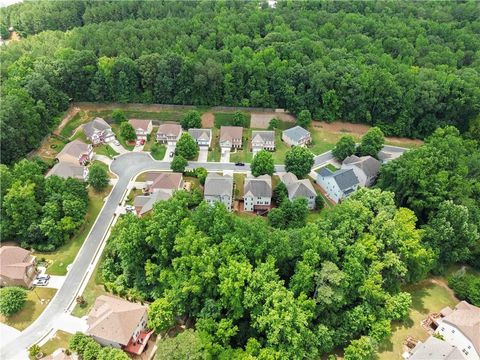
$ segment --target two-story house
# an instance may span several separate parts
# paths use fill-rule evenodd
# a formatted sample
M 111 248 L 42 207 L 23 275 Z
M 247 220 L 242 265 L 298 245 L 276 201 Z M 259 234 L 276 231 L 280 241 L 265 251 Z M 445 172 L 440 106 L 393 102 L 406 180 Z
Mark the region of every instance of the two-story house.
M 153 125 L 151 120 L 131 119 L 128 122 L 131 124 L 134 129 L 136 133 L 137 140 L 147 140 L 147 135 L 151 133 L 152 131 Z
M 236 126 L 221 126 L 220 131 L 220 137 L 219 142 L 221 148 L 230 149 L 238 149 L 242 148 L 242 144 L 243 128 Z
M 200 129 L 192 128 L 188 130 L 188 132 L 201 148 L 203 146 L 210 148 L 211 144 L 212 137 L 212 133 L 211 129 Z
M 98 117 L 93 120 L 83 125 L 83 130 L 88 140 L 90 140 L 93 145 L 98 145 L 104 143 L 108 143 L 115 140 L 115 135 L 112 130 L 109 124 L 103 119 Z
M 359 181 L 355 173 L 352 169 L 341 169 L 332 173 L 329 169 L 325 167 L 320 169 L 316 179 L 317 183 L 323 188 L 331 200 L 332 199 L 336 204 L 342 199 L 346 197 L 357 189 L 359 185 Z
M 157 142 L 165 144 L 172 145 L 176 144 L 180 137 L 182 133 L 182 129 L 180 125 L 178 124 L 161 124 L 159 127 L 156 137 Z
M 305 146 L 311 142 L 311 136 L 310 132 L 300 126 L 296 126 L 289 129 L 283 131 L 282 136 L 282 140 L 286 143 L 291 146 Z
M 109 346 L 121 349 L 130 353 L 140 355 L 143 351 L 153 331 L 147 331 L 147 323 L 148 319 L 147 312 L 147 307 L 142 305 L 111 296 L 101 295 L 96 299 L 87 319 L 88 328 L 86 333 L 103 346 Z
M 251 149 L 254 154 L 262 150 L 275 151 L 275 131 L 252 131 Z
M 248 176 L 245 178 L 244 187 L 244 210 L 247 211 L 268 210 L 270 209 L 272 194 L 272 183 L 271 176 L 267 175 L 263 175 L 258 177 Z
M 308 204 L 308 208 L 311 210 L 315 208 L 315 199 L 317 194 L 310 181 L 311 180 L 305 179 L 299 180 L 295 174 L 291 173 L 286 173 L 281 176 L 281 180 L 285 185 L 287 189 L 288 195 L 289 200 L 292 201 L 297 198 L 305 198 Z
M 220 175 L 213 173 L 209 173 L 206 178 L 205 182 L 204 191 L 204 198 L 207 203 L 211 205 L 215 204 L 217 202 L 222 202 L 229 211 L 230 211 L 232 207 L 233 189 L 233 177 L 226 175 Z
M 85 165 L 91 161 L 94 157 L 93 148 L 91 144 L 87 144 L 79 140 L 75 140 L 70 142 L 57 154 L 56 159 L 60 162 L 67 162 L 73 164 L 81 165 Z
M 352 169 L 359 181 L 359 186 L 366 187 L 372 186 L 379 172 L 381 166 L 381 162 L 374 158 L 370 156 L 365 156 L 359 157 L 355 155 L 352 155 L 344 159 L 341 168 L 344 169 Z
M 0 249 L 0 286 L 20 286 L 30 288 L 37 274 L 35 257 L 31 255 L 31 252 L 22 248 L 15 246 L 2 246 Z

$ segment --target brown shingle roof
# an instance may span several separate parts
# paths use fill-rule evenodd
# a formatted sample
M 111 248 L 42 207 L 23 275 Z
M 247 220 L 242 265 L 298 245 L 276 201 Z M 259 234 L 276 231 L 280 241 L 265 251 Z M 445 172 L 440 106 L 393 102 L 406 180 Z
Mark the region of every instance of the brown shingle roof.
M 90 146 L 87 144 L 77 139 L 65 145 L 65 147 L 60 151 L 56 157 L 59 161 L 75 163 L 78 164 L 79 158 L 83 155 L 89 153 Z
M 167 136 L 174 136 L 178 137 L 178 136 L 182 131 L 182 129 L 180 125 L 178 124 L 162 124 L 159 126 L 158 133 L 159 134 L 164 134 Z
M 26 268 L 30 266 L 34 263 L 35 258 L 31 256 L 31 252 L 22 248 L 15 246 L 2 246 L 0 249 L 0 275 L 1 275 L 13 280 L 23 280 L 26 273 Z
M 471 341 L 475 348 L 478 353 L 480 353 L 480 308 L 470 304 L 465 301 L 461 301 L 455 308 L 452 312 L 443 318 L 443 322 L 449 323 L 457 328 Z
M 147 311 L 146 307 L 139 304 L 130 302 L 119 298 L 104 295 L 100 295 L 96 300 L 93 307 L 90 312 L 87 320 L 88 328 L 87 333 L 96 337 L 115 342 L 123 345 L 127 345 L 140 321 Z
M 148 129 L 148 127 L 151 122 L 151 120 L 134 119 L 130 119 L 128 122 L 130 123 L 135 130 L 141 129 L 145 131 L 145 133 Z
M 241 144 L 242 142 L 243 127 L 233 126 L 221 126 L 220 133 L 220 143 L 228 141 L 232 143 L 233 144 Z
M 166 189 L 173 190 L 180 189 L 182 180 L 182 173 L 157 172 L 148 173 L 146 177 L 147 181 L 152 181 L 152 183 L 149 187 L 150 191 L 157 189 Z

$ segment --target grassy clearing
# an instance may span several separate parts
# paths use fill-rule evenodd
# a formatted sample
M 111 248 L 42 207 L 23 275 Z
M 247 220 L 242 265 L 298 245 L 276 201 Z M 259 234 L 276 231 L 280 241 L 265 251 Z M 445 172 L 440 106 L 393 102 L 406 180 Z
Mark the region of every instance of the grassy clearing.
M 236 200 L 238 200 L 243 199 L 244 191 L 244 184 L 246 175 L 244 174 L 235 173 L 233 176 L 234 180 L 234 196 Z
M 38 318 L 38 317 L 46 307 L 55 294 L 57 290 L 48 288 L 37 287 L 28 291 L 27 300 L 22 310 L 15 314 L 7 318 L 0 315 L 0 321 L 21 331 L 26 328 Z
M 166 150 L 167 149 L 165 145 L 156 143 L 152 145 L 150 153 L 155 160 L 163 160 L 165 156 Z
M 276 130 L 275 133 L 275 144 L 276 148 L 272 155 L 273 155 L 275 165 L 276 164 L 285 164 L 285 160 L 286 152 L 291 149 L 290 148 L 286 143 L 282 141 L 281 137 L 282 133 L 282 130 Z M 286 124 L 290 124 L 292 123 L 288 123 Z
M 85 112 L 84 111 L 80 111 L 67 123 L 61 131 L 60 134 L 65 137 L 69 138 L 73 133 L 77 127 L 84 123 L 88 121 L 88 117 L 87 117 Z
M 57 330 L 57 331 L 53 337 L 43 345 L 40 349 L 44 356 L 50 355 L 55 351 L 60 348 L 64 348 L 64 349 L 68 348 L 69 342 L 72 335 L 68 333 L 61 330 Z
M 214 113 L 215 119 L 214 123 L 216 128 L 220 128 L 222 126 L 229 126 L 232 124 L 233 118 L 235 114 L 234 112 L 230 112 L 226 113 Z M 250 123 L 251 117 L 250 113 L 243 112 L 244 115 L 247 116 L 248 120 L 248 124 L 245 128 L 250 128 Z
M 312 144 L 309 145 L 309 149 L 316 155 L 320 154 L 333 149 L 335 145 L 338 140 L 342 135 L 333 134 L 333 133 L 325 131 L 320 128 L 312 128 L 311 131 L 312 140 Z
M 169 110 L 153 111 L 131 110 L 123 110 L 125 114 L 128 119 L 134 118 L 139 119 L 151 120 L 155 120 L 163 122 L 179 122 L 183 117 L 190 109 L 179 109 L 177 110 Z M 114 110 L 90 110 L 88 114 L 92 117 L 101 117 L 107 120 L 111 120 L 111 115 Z M 202 112 L 199 108 L 198 111 Z
M 63 149 L 67 142 L 51 134 L 46 141 L 42 144 L 40 148 L 35 151 L 34 155 L 38 156 L 48 163 L 52 162 L 60 151 Z
M 94 152 L 99 155 L 103 155 L 108 157 L 112 159 L 115 156 L 119 154 L 107 144 L 103 144 L 99 146 L 97 146 L 94 148 Z
M 428 333 L 421 327 L 421 321 L 426 318 L 429 313 L 433 312 L 437 312 L 446 306 L 454 307 L 458 301 L 453 296 L 449 290 L 442 286 L 432 283 L 431 278 L 417 284 L 406 287 L 404 290 L 409 292 L 412 296 L 412 305 L 410 310 L 408 319 L 402 322 L 394 322 L 392 325 L 392 336 L 380 346 L 378 357 L 379 360 L 401 359 L 401 355 L 403 351 L 403 342 L 408 336 L 412 336 L 418 340 L 423 341 L 427 339 Z
M 77 304 L 74 309 L 72 313 L 73 316 L 80 317 L 87 315 L 94 303 L 96 298 L 101 295 L 105 295 L 109 293 L 105 290 L 103 286 L 103 282 L 100 269 L 104 258 L 103 254 L 99 262 L 98 262 L 92 275 L 88 282 L 86 287 L 82 295 L 85 301 L 85 304 L 81 306 Z
M 105 191 L 98 193 L 89 188 L 89 205 L 86 217 L 84 223 L 76 235 L 64 245 L 55 251 L 54 252 L 44 253 L 40 252 L 36 253 L 37 259 L 47 259 L 50 263 L 46 272 L 51 275 L 66 275 L 67 271 L 66 269 L 69 264 L 73 262 L 80 248 L 85 240 L 99 213 L 104 204 L 103 200 L 109 193 L 112 187 L 108 187 Z

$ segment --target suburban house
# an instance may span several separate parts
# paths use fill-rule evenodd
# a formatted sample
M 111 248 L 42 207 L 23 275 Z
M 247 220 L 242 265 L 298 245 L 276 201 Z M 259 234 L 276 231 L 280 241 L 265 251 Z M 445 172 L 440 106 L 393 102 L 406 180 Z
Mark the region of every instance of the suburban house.
M 83 130 L 86 136 L 92 143 L 94 145 L 111 142 L 111 141 L 115 140 L 115 135 L 112 130 L 109 124 L 103 119 L 98 117 L 93 120 L 83 125 Z
M 289 129 L 283 131 L 282 136 L 282 140 L 286 143 L 291 146 L 304 146 L 311 142 L 311 136 L 310 132 L 300 126 L 296 126 Z
M 53 166 L 47 174 L 46 177 L 52 176 L 53 175 L 58 176 L 62 178 L 66 178 L 70 177 L 84 181 L 87 181 L 89 171 L 87 167 L 81 165 L 65 162 L 58 162 Z
M 275 131 L 252 131 L 252 137 L 251 144 L 252 152 L 256 153 L 261 150 L 275 151 Z
M 92 146 L 91 144 L 87 144 L 79 140 L 75 140 L 65 145 L 65 147 L 57 154 L 56 159 L 60 162 L 65 162 L 73 164 L 85 165 L 92 160 L 94 155 Z
M 326 192 L 329 197 L 336 203 L 337 203 L 342 199 L 346 197 L 357 189 L 359 185 L 359 181 L 355 173 L 352 169 L 341 169 L 334 172 L 330 171 L 327 167 L 322 167 L 317 176 L 317 182 Z
M 480 308 L 470 304 L 466 301 L 462 301 L 456 305 L 454 309 L 447 307 L 441 310 L 439 314 L 434 317 L 431 325 L 434 329 L 436 334 L 440 335 L 444 340 L 439 340 L 435 336 L 431 336 L 423 343 L 419 342 L 413 349 L 404 355 L 404 358 L 411 360 L 429 359 L 480 360 Z
M 37 274 L 35 257 L 31 255 L 31 252 L 22 248 L 15 246 L 2 246 L 0 249 L 0 286 L 20 286 L 30 288 Z
M 137 303 L 133 303 L 123 299 L 111 296 L 101 295 L 96 299 L 87 319 L 87 334 L 103 346 L 110 346 L 115 348 L 119 348 L 133 354 L 141 354 L 143 351 L 152 333 L 147 328 L 147 307 Z
M 137 213 L 137 215 L 142 216 L 146 213 L 152 210 L 154 204 L 159 201 L 170 199 L 173 195 L 174 191 L 183 189 L 184 185 L 183 177 L 181 173 L 159 172 L 151 172 L 146 175 L 145 190 L 146 195 L 140 195 L 135 197 L 133 204 Z
M 233 187 L 233 179 L 231 176 L 225 175 L 224 176 L 213 173 L 209 173 L 206 178 L 204 189 L 204 198 L 207 203 L 211 205 L 217 202 L 222 202 L 229 211 L 232 207 Z
M 359 186 L 366 187 L 372 186 L 379 172 L 381 165 L 380 161 L 370 156 L 365 156 L 359 157 L 355 155 L 352 155 L 344 159 L 341 168 L 344 169 L 352 169 L 359 181 Z
M 263 175 L 258 177 L 249 176 L 245 178 L 244 187 L 244 210 L 247 211 L 268 210 L 270 209 L 272 194 L 272 183 L 271 176 L 267 175 Z
M 147 135 L 151 133 L 153 125 L 151 120 L 130 119 L 128 122 L 130 123 L 135 130 L 136 134 L 137 140 L 147 140 Z
M 311 180 L 305 179 L 299 180 L 295 174 L 291 173 L 286 173 L 281 176 L 281 180 L 285 185 L 287 189 L 288 195 L 289 200 L 291 201 L 297 198 L 303 198 L 307 199 L 308 204 L 308 208 L 312 210 L 315 208 L 315 199 L 317 194 L 310 181 Z
M 161 124 L 159 127 L 156 137 L 157 142 L 165 144 L 174 145 L 178 141 L 181 136 L 182 132 L 182 127 L 178 124 Z
M 243 128 L 236 126 L 221 126 L 220 131 L 220 138 L 219 142 L 221 148 L 237 149 L 242 148 L 242 144 Z
M 193 138 L 197 143 L 200 146 L 206 146 L 211 147 L 212 133 L 211 129 L 200 129 L 192 128 L 188 130 L 188 132 Z

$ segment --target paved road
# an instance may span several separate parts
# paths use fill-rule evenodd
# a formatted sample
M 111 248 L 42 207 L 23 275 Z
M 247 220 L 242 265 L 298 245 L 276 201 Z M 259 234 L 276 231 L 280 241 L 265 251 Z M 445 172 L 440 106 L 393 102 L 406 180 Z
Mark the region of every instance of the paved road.
M 88 236 L 85 241 L 67 275 L 64 283 L 48 306 L 34 323 L 18 335 L 8 341 L 0 350 L 0 359 L 15 359 L 29 347 L 39 341 L 55 327 L 55 323 L 59 321 L 75 298 L 78 290 L 92 263 L 102 241 L 108 230 L 113 219 L 116 208 L 120 204 L 130 180 L 139 173 L 148 170 L 170 170 L 170 162 L 153 160 L 147 153 L 131 152 L 118 156 L 110 165 L 111 171 L 118 175 L 118 179 Z M 203 167 L 210 171 L 217 171 L 230 170 L 241 172 L 250 170 L 250 165 L 238 166 L 232 163 L 204 162 L 189 162 L 189 168 Z M 333 158 L 330 151 L 315 157 L 315 168 Z M 391 152 L 402 152 L 406 150 L 399 147 L 385 146 L 384 150 Z M 275 165 L 275 172 L 284 172 L 286 168 L 282 165 Z

